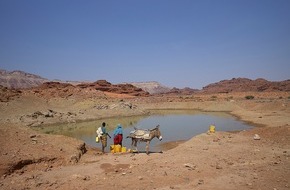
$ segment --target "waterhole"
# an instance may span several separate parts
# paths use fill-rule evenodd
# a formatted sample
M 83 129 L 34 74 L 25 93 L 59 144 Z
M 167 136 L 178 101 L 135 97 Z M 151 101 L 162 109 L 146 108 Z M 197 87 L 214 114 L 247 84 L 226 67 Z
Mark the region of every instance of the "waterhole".
M 150 146 L 150 151 L 155 151 L 157 152 L 162 151 L 162 144 L 172 142 L 188 140 L 194 136 L 208 131 L 210 125 L 215 125 L 217 131 L 237 131 L 249 129 L 253 127 L 246 123 L 241 121 L 227 113 L 221 112 L 203 112 L 192 110 L 153 110 L 150 115 L 145 116 L 123 117 L 118 117 L 99 120 L 77 123 L 62 124 L 40 127 L 34 128 L 37 130 L 49 134 L 58 134 L 72 137 L 83 140 L 88 145 L 100 148 L 102 143 L 95 143 L 96 129 L 100 126 L 102 122 L 106 122 L 108 124 L 107 131 L 112 138 L 108 138 L 108 146 L 106 151 L 109 152 L 109 145 L 113 144 L 113 132 L 118 123 L 123 126 L 123 132 L 124 136 L 123 141 L 123 146 L 131 149 L 131 139 L 125 137 L 136 127 L 142 129 L 151 129 L 160 124 L 160 129 L 163 139 L 161 142 L 156 138 L 151 141 Z M 145 143 L 138 144 L 138 150 L 145 150 Z

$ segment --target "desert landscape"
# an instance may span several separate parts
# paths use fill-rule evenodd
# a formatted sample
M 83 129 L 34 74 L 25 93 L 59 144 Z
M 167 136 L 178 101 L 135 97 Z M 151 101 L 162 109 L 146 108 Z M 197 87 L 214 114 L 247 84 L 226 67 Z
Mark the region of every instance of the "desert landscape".
M 235 78 L 208 85 L 201 90 L 191 89 L 167 89 L 163 86 L 159 88 L 155 82 L 153 86 L 158 89 L 158 93 L 149 92 L 130 84 L 121 84 L 115 85 L 103 80 L 90 83 L 68 83 L 43 80 L 35 85 L 24 88 L 11 88 L 1 83 L 0 124 L 0 189 L 7 189 L 178 189 L 214 189 L 218 190 L 231 189 L 257 189 L 282 190 L 290 189 L 290 111 L 289 107 L 290 95 L 290 81 L 270 82 L 263 79 L 254 80 L 239 78 Z M 152 153 L 148 155 L 144 153 L 108 153 L 102 154 L 100 150 L 89 146 L 80 140 L 64 136 L 44 134 L 34 131 L 31 127 L 45 126 L 49 124 L 64 123 L 75 123 L 83 121 L 101 119 L 106 120 L 106 118 L 149 114 L 152 109 L 169 109 L 177 110 L 188 109 L 219 112 L 226 112 L 256 127 L 250 130 L 227 132 L 219 131 L 218 127 L 215 133 L 205 132 L 184 142 L 172 142 L 164 144 L 164 153 Z M 146 83 L 146 89 L 151 88 Z M 166 90 L 160 94 L 160 89 Z

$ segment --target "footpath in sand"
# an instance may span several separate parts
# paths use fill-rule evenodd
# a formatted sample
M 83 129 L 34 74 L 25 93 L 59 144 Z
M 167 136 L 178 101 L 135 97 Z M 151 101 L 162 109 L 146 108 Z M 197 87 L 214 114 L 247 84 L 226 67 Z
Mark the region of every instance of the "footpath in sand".
M 290 189 L 290 123 L 289 94 L 277 95 L 271 95 L 263 94 L 259 99 L 257 94 L 255 100 L 245 100 L 243 95 L 238 96 L 232 95 L 230 101 L 219 95 L 212 100 L 213 96 L 187 97 L 154 97 L 121 99 L 84 100 L 64 99 L 44 100 L 40 98 L 24 97 L 1 104 L 0 151 L 0 189 L 215 189 L 219 190 L 230 189 L 259 189 L 282 190 Z M 227 111 L 245 121 L 250 122 L 258 127 L 251 130 L 231 133 L 218 131 L 211 134 L 204 133 L 178 145 L 174 148 L 161 153 L 154 153 L 147 155 L 143 153 L 137 154 L 128 153 L 122 154 L 101 154 L 100 151 L 86 146 L 82 141 L 58 135 L 40 134 L 27 127 L 33 123 L 48 123 L 92 119 L 95 114 L 95 119 L 110 116 L 145 114 L 147 109 L 198 109 L 208 111 Z M 53 110 L 54 117 L 44 117 L 40 116 L 35 121 L 28 116 L 38 111 L 43 112 L 48 109 Z M 115 109 L 96 109 L 96 105 L 103 107 L 110 106 Z M 254 140 L 255 133 L 260 136 L 260 140 Z M 132 108 L 126 110 L 126 105 Z

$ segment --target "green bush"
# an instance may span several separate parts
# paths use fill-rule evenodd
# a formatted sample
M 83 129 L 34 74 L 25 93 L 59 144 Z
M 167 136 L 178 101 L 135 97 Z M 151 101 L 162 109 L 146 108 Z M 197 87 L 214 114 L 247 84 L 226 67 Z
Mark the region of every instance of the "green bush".
M 254 96 L 250 95 L 246 96 L 245 95 L 245 99 L 250 100 L 250 99 L 254 99 Z

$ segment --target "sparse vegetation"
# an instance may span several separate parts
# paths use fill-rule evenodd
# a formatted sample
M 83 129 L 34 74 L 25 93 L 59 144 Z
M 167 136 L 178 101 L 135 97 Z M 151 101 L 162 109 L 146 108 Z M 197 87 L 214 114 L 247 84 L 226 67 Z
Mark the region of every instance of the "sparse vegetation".
M 254 99 L 254 96 L 250 95 L 246 96 L 245 95 L 245 99 L 249 100 Z

